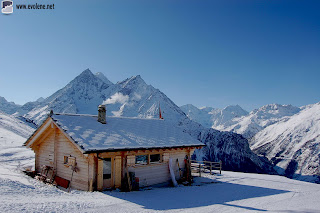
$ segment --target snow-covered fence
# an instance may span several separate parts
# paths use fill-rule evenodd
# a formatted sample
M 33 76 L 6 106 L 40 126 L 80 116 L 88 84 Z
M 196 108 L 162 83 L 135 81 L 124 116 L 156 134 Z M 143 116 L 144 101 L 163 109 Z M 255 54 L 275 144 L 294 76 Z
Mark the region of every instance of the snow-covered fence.
M 213 170 L 219 170 L 219 171 L 221 175 L 222 165 L 222 161 L 217 162 L 205 161 L 201 161 L 191 160 L 191 172 L 194 173 L 199 173 L 200 178 L 201 177 L 201 173 L 208 173 L 213 174 Z

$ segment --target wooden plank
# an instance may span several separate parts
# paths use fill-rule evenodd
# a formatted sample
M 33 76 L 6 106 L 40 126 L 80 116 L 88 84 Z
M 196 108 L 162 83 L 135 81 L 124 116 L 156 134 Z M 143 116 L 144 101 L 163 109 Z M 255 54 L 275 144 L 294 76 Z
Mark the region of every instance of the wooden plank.
M 122 173 L 122 167 L 121 156 L 116 156 L 114 160 L 115 161 L 114 166 L 115 164 L 115 172 L 114 176 L 115 180 L 115 188 L 119 188 L 121 187 Z
M 54 180 L 57 185 L 67 189 L 69 187 L 70 181 L 65 179 L 58 176 L 56 176 Z
M 98 160 L 98 167 L 97 182 L 97 190 L 102 191 L 103 189 L 103 160 L 99 159 Z

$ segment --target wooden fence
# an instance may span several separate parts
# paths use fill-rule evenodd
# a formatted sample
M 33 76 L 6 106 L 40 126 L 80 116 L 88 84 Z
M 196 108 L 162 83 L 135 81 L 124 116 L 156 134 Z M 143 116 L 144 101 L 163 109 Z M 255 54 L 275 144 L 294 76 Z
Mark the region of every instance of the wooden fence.
M 222 161 L 216 162 L 205 161 L 201 161 L 191 160 L 191 172 L 194 173 L 199 173 L 200 178 L 201 177 L 201 173 L 208 173 L 213 174 L 213 170 L 219 170 L 219 171 L 221 175 L 222 165 Z

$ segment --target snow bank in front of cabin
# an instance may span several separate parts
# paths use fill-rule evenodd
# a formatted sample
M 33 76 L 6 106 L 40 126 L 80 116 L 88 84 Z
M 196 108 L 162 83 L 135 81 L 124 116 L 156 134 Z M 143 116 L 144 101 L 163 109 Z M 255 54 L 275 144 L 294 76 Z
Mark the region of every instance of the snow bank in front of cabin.
M 298 181 L 279 176 L 228 172 L 224 172 L 220 175 L 213 176 L 206 174 L 199 178 L 195 178 L 195 184 L 192 186 L 182 186 L 175 188 L 152 188 L 151 190 L 128 192 L 129 193 L 114 191 L 101 193 L 97 192 L 89 193 L 91 192 L 74 191 L 67 193 L 56 188 L 42 183 L 24 175 L 18 171 L 6 171 L 1 162 L 0 167 L 0 207 L 3 212 L 113 212 L 155 212 L 159 211 L 172 212 L 255 212 L 263 211 L 280 212 L 319 212 L 320 204 L 318 201 L 320 194 L 320 185 Z
M 21 169 L 34 165 L 34 155 L 32 151 L 22 146 L 26 138 L 16 134 L 8 128 L 0 128 L 0 208 L 2 212 L 117 212 L 156 212 L 160 211 L 171 212 L 254 212 L 264 211 L 279 212 L 319 212 L 320 206 L 320 185 L 289 179 L 281 176 L 228 172 L 223 171 L 221 175 L 214 176 L 205 174 L 200 178 L 195 178 L 194 186 L 182 186 L 175 188 L 154 188 L 150 190 L 130 192 L 129 193 L 114 191 L 101 193 L 97 192 L 91 192 L 74 191 L 67 193 L 52 186 L 44 184 L 23 174 Z
M 216 175 L 202 174 L 202 178 L 196 177 L 193 186 L 181 186 L 174 188 L 151 188 L 151 190 L 128 192 L 129 193 L 116 191 L 106 192 L 92 192 L 94 193 L 73 190 L 70 194 L 49 185 L 44 184 L 23 174 L 21 170 L 25 167 L 34 165 L 34 157 L 33 152 L 24 147 L 18 146 L 13 147 L 3 146 L 0 152 L 0 209 L 4 212 L 118 212 L 156 212 L 160 211 L 169 212 L 255 212 L 263 211 L 280 212 L 319 212 L 320 206 L 319 198 L 320 196 L 320 185 L 311 183 L 303 182 L 273 175 L 268 175 L 228 172 L 223 171 L 221 175 Z M 20 144 L 25 140 L 20 138 Z

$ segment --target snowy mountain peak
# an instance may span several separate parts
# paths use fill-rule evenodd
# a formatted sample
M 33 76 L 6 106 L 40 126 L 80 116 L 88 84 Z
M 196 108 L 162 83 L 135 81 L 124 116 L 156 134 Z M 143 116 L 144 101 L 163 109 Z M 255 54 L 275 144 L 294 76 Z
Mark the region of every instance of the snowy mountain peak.
M 191 104 L 188 104 L 184 105 L 180 107 L 183 111 L 187 112 L 188 111 L 198 111 L 202 109 L 201 107 L 199 110 L 199 108 Z
M 251 113 L 254 114 L 265 113 L 282 116 L 289 116 L 298 113 L 301 109 L 297 107 L 290 105 L 273 104 L 270 104 L 263 106 L 258 109 L 253 110 Z
M 36 102 L 43 102 L 45 99 L 42 97 L 41 97 L 37 99 Z
M 123 88 L 126 87 L 132 87 L 132 86 L 134 87 L 136 85 L 147 86 L 147 85 L 143 79 L 142 79 L 140 75 L 136 75 L 138 76 L 133 76 L 130 78 L 128 78 L 123 81 L 119 83 L 117 83 L 123 87 Z
M 108 85 L 113 85 L 113 84 L 103 73 L 99 72 L 98 72 L 94 75 Z
M 230 105 L 226 107 L 221 111 L 224 112 L 230 112 L 232 114 L 236 115 L 236 117 L 239 117 L 250 114 L 238 105 Z
M 87 69 L 83 71 L 80 75 L 87 75 L 85 74 L 93 75 L 93 74 L 89 68 L 87 68 Z
M 91 69 L 88 69 L 84 70 L 81 74 L 77 76 L 74 80 L 84 79 L 84 80 L 86 79 L 95 78 L 95 75 L 89 70 Z
M 59 90 L 41 102 L 36 102 L 28 103 L 31 107 L 23 106 L 29 109 L 26 117 L 36 121 L 38 123 L 42 121 L 46 117 L 49 110 L 52 109 L 54 112 L 67 113 L 94 114 L 97 110 L 97 106 L 101 104 L 105 100 L 108 95 L 108 90 L 113 84 L 109 85 L 95 75 L 88 69 L 87 69 L 70 82 L 63 88 Z

